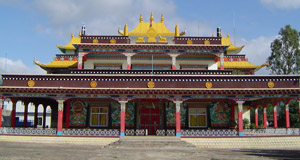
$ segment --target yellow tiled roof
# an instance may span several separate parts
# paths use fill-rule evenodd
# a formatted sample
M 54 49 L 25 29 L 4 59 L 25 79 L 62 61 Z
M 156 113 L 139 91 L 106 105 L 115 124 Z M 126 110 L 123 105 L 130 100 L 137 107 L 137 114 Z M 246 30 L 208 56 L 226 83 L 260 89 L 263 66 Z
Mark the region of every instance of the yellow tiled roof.
M 128 35 L 134 35 L 143 36 L 147 36 L 148 33 L 147 33 L 150 28 L 150 22 L 140 22 L 136 28 L 129 32 L 128 31 Z M 164 24 L 165 23 L 157 22 L 152 22 L 152 27 L 157 33 L 158 34 L 162 36 L 175 36 L 175 33 L 169 30 Z
M 222 37 L 221 42 L 222 45 L 229 45 L 229 48 L 228 46 L 227 51 L 234 51 L 235 53 L 235 54 L 240 52 L 244 46 L 238 47 L 235 46 L 231 43 L 229 35 L 226 37 Z
M 227 69 L 254 69 L 261 68 L 265 66 L 267 66 L 267 64 L 260 65 L 258 66 L 254 65 L 247 61 L 243 61 L 237 62 L 239 61 L 236 61 L 232 62 L 224 62 L 224 68 Z M 218 68 L 220 68 L 220 60 L 218 63 Z
M 77 67 L 77 63 L 79 62 L 76 61 L 53 61 L 48 64 L 42 64 L 36 61 L 34 61 L 34 63 L 42 68 L 75 68 Z
M 69 43 L 67 45 L 63 46 L 56 45 L 60 50 L 61 52 L 65 53 L 67 49 L 68 50 L 75 50 L 76 48 L 72 45 L 76 43 L 81 43 L 81 38 L 79 37 L 74 37 L 74 36 L 72 33 L 71 39 Z

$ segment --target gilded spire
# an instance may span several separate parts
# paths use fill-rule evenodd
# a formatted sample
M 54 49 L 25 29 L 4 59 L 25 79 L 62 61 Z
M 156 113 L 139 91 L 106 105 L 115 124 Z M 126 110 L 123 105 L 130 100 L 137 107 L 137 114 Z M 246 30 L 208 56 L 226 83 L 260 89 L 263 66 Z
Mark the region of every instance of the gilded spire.
M 140 20 L 139 18 L 140 22 L 143 22 L 143 18 L 141 13 L 140 15 Z
M 150 22 L 151 24 L 154 20 L 153 13 L 151 11 Z
M 74 33 L 72 33 L 71 36 L 72 39 L 74 37 Z
M 175 32 L 175 37 L 179 37 L 180 36 L 179 29 L 178 25 L 176 23 Z
M 230 37 L 230 35 L 231 34 L 227 33 L 227 37 Z
M 212 37 L 215 37 L 214 34 L 215 33 L 212 33 Z
M 165 22 L 164 21 L 164 17 L 162 13 L 161 15 L 161 23 Z
M 128 28 L 127 24 L 125 24 L 124 29 L 124 36 L 128 36 Z

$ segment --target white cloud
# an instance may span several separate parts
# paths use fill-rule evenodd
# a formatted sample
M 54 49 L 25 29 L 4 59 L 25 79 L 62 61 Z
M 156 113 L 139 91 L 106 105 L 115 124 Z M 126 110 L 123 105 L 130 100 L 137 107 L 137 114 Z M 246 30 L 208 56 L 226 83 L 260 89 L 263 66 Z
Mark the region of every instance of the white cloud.
M 267 60 L 267 59 L 271 54 L 271 50 L 270 46 L 272 42 L 276 39 L 276 36 L 268 37 L 260 36 L 260 37 L 247 41 L 246 39 L 242 40 L 245 46 L 241 54 L 246 54 L 246 57 L 248 57 L 249 62 L 255 65 L 260 65 L 264 64 Z M 258 74 L 269 74 L 269 70 L 265 69 L 267 68 L 265 67 L 263 68 L 257 72 L 255 73 Z
M 14 60 L 3 58 L 0 57 L 0 73 L 18 74 L 45 74 L 46 72 L 37 66 L 30 66 L 32 67 L 27 66 L 20 60 Z
M 100 0 L 67 0 L 63 1 L 59 0 L 36 0 L 34 4 L 38 11 L 49 18 L 49 24 L 41 26 L 39 23 L 36 27 L 36 31 L 45 31 L 49 34 L 53 33 L 58 35 L 62 38 L 68 38 L 72 31 L 76 34 L 79 32 L 81 24 L 86 23 L 88 33 L 93 34 L 117 35 L 117 31 L 118 27 L 122 28 L 126 23 L 131 31 L 138 24 L 140 12 L 143 14 L 144 21 L 149 21 L 150 13 L 153 12 L 154 16 L 154 21 L 160 21 L 160 14 L 163 13 L 165 18 L 165 23 L 168 28 L 173 31 L 177 23 L 182 31 L 187 29 L 189 35 L 198 34 L 198 23 L 184 20 L 176 15 L 176 6 L 172 0 L 142 0 L 144 1 L 136 0 L 112 0 L 108 1 Z M 203 35 L 214 31 L 208 24 L 199 24 L 199 34 Z
M 267 7 L 274 7 L 282 9 L 295 9 L 300 8 L 300 0 L 260 0 L 261 3 Z

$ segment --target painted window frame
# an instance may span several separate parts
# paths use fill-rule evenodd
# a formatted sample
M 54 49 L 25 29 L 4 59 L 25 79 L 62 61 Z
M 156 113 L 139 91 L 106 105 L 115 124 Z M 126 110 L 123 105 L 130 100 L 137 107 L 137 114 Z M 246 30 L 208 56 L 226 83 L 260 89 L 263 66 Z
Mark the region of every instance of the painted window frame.
M 98 107 L 91 107 L 90 110 L 90 126 L 93 127 L 107 127 L 108 125 L 108 116 L 109 114 L 108 107 L 100 107 L 96 106 Z M 101 122 L 98 121 L 98 124 L 100 125 L 92 125 L 92 116 L 93 114 L 97 114 L 99 116 L 100 115 L 104 115 L 102 114 L 106 115 L 106 124 L 105 125 L 101 125 Z M 97 112 L 99 113 L 92 113 L 92 109 L 94 108 L 105 108 L 107 112 L 105 113 Z M 102 109 L 98 110 L 101 111 L 101 110 Z
M 208 120 L 207 109 L 205 108 L 187 108 L 189 109 L 188 122 L 189 128 L 207 128 L 208 126 Z M 200 115 L 204 115 L 205 117 L 205 126 L 191 126 L 191 125 L 190 121 L 191 123 L 190 116 L 192 115 L 197 115 L 195 116 Z M 191 109 L 202 109 L 206 112 L 204 113 L 206 114 L 196 113 L 197 114 L 191 113 Z

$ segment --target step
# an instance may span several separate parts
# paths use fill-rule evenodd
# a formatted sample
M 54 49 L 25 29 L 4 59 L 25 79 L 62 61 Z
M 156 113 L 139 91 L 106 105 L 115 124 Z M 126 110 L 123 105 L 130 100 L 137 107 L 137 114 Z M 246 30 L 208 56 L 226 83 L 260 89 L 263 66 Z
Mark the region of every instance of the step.
M 196 148 L 195 145 L 191 144 L 181 140 L 179 137 L 162 137 L 150 136 L 146 136 L 140 137 L 134 136 L 128 137 L 130 136 L 124 136 L 126 137 L 121 137 L 120 140 L 108 146 L 109 148 L 130 149 L 181 149 Z

